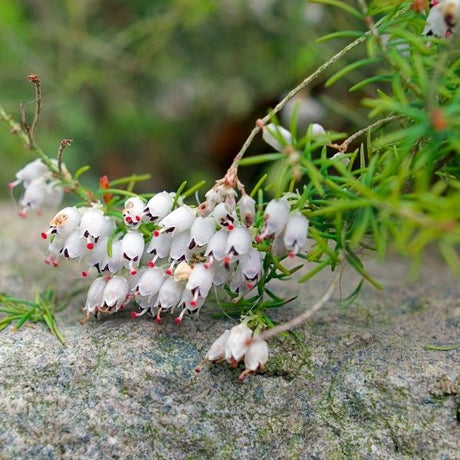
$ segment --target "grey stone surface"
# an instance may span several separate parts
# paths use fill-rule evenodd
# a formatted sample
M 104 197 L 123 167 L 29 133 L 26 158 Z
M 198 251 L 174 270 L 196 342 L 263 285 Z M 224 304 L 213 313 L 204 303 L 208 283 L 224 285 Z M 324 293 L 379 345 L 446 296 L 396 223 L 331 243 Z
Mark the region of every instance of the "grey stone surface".
M 271 340 L 267 373 L 250 377 L 243 383 L 237 382 L 238 371 L 223 365 L 213 366 L 196 375 L 193 370 L 214 339 L 232 324 L 231 320 L 213 318 L 218 307 L 207 305 L 198 317 L 189 315 L 180 327 L 167 320 L 160 326 L 148 318 L 130 319 L 127 312 L 82 326 L 78 324 L 83 296 L 77 297 L 69 308 L 57 316 L 68 346 L 64 348 L 42 325 L 17 331 L 9 328 L 0 333 L 0 458 L 42 459 L 185 458 L 259 459 L 270 458 L 335 459 L 345 458 L 382 459 L 460 459 L 460 351 L 425 351 L 426 344 L 450 344 L 460 342 L 460 308 L 458 278 L 451 276 L 436 257 L 427 258 L 420 280 L 409 285 L 406 262 L 394 256 L 383 265 L 371 264 L 373 272 L 386 286 L 382 293 L 368 286 L 353 304 L 345 308 L 337 302 L 338 295 L 300 330 L 302 339 L 297 342 L 289 338 Z M 45 286 L 55 286 L 62 293 L 88 284 L 78 278 L 78 268 L 70 264 L 57 271 L 42 265 L 46 247 L 38 235 L 47 223 L 32 216 L 25 221 L 17 219 L 11 205 L 0 206 L 1 291 L 30 298 Z M 294 282 L 275 286 L 278 292 L 299 292 L 294 304 L 275 313 L 278 318 L 289 319 L 320 296 L 327 280 L 322 278 L 300 286 Z M 344 274 L 343 291 L 349 291 L 356 278 L 350 270 Z

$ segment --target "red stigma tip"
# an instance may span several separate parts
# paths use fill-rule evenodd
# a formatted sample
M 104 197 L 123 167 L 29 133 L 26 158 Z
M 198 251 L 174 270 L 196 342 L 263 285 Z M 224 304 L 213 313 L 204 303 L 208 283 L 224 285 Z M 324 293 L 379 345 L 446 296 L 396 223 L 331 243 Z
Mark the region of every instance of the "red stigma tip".
M 81 271 L 81 276 L 85 278 L 88 276 L 88 272 L 84 271 L 82 273 Z
M 196 374 L 197 373 L 200 373 L 201 371 L 201 369 L 198 365 L 195 369 Z
M 58 267 L 58 262 L 57 261 L 53 261 L 52 263 L 53 267 Z
M 88 250 L 92 250 L 94 248 L 94 244 L 92 243 L 88 243 L 86 246 Z
M 290 251 L 288 255 L 290 258 L 294 258 L 296 255 L 296 253 L 292 251 L 291 252 Z
M 229 224 L 227 228 L 228 228 L 229 232 L 230 231 L 234 229 L 234 226 L 231 224 Z
M 137 270 L 133 270 L 129 273 L 134 276 L 135 275 L 137 274 Z
M 41 233 L 41 238 L 43 239 L 47 239 L 47 237 L 48 235 L 44 232 Z
M 262 240 L 262 238 L 259 234 L 255 239 L 257 243 L 260 243 Z
M 47 259 L 45 259 L 44 262 L 46 265 L 50 265 L 50 261 Z
M 207 262 L 204 264 L 204 268 L 207 269 L 211 268 L 210 267 L 210 263 L 208 262 Z
M 136 318 L 137 318 L 138 314 L 136 312 L 132 311 L 130 315 L 132 319 L 133 317 L 133 319 Z
M 18 212 L 18 216 L 22 218 L 25 218 L 26 216 L 26 211 L 22 210 Z
M 156 317 L 155 319 L 156 323 L 161 324 L 161 322 L 162 322 L 160 317 Z
M 244 380 L 244 376 L 240 375 L 239 374 L 238 381 L 243 382 Z
M 153 232 L 153 236 L 156 237 L 158 237 L 160 234 L 158 230 L 154 230 Z
M 139 222 L 141 219 L 141 217 L 137 215 L 136 217 L 136 221 Z
M 223 260 L 224 264 L 227 265 L 231 262 L 231 258 L 229 256 L 225 256 Z
M 8 184 L 8 188 L 11 190 L 14 189 L 15 185 L 15 184 L 16 183 L 12 182 Z
M 179 325 L 180 323 L 181 325 L 182 319 L 183 318 L 178 317 L 177 316 L 174 320 L 175 324 Z
M 127 217 L 126 218 L 127 223 L 132 223 L 132 218 L 129 216 Z
M 170 276 L 172 274 L 172 270 L 168 268 L 165 273 L 166 273 L 166 275 Z
M 155 263 L 152 261 L 151 260 L 148 264 L 148 265 L 150 268 L 154 268 L 155 267 Z
M 191 300 L 190 303 L 191 306 L 194 307 L 196 306 L 197 302 L 195 300 Z
M 252 289 L 253 288 L 253 284 L 251 283 L 247 283 L 247 287 L 248 289 Z

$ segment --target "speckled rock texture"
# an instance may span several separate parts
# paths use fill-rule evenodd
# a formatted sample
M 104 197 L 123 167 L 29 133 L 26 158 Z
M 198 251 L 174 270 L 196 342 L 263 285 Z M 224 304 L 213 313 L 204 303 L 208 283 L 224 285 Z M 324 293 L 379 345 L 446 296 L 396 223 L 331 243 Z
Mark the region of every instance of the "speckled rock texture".
M 436 257 L 426 259 L 420 279 L 411 285 L 407 280 L 407 263 L 394 256 L 381 265 L 370 263 L 370 271 L 385 285 L 383 292 L 369 286 L 349 307 L 339 303 L 340 292 L 308 323 L 299 329 L 301 339 L 278 338 L 271 341 L 267 373 L 251 376 L 243 383 L 236 381 L 239 371 L 219 364 L 196 374 L 193 370 L 214 339 L 233 324 L 230 319 L 214 318 L 219 309 L 209 303 L 198 316 L 187 316 L 179 327 L 167 315 L 162 326 L 148 317 L 131 320 L 128 312 L 79 326 L 84 295 L 77 296 L 68 309 L 58 314 L 58 324 L 69 345 L 65 347 L 41 325 L 14 331 L 11 327 L 0 333 L 0 459 L 274 459 L 460 459 L 460 350 L 442 351 L 425 350 L 424 346 L 460 343 L 460 320 L 459 279 L 451 276 Z M 57 270 L 44 266 L 45 246 L 38 233 L 46 227 L 46 220 L 31 216 L 24 220 L 17 219 L 11 204 L 0 205 L 1 291 L 30 298 L 43 287 L 54 286 L 62 293 L 89 284 L 78 277 L 78 267 L 68 264 Z M 294 281 L 273 287 L 279 294 L 299 293 L 292 305 L 274 313 L 277 319 L 287 320 L 309 306 L 323 293 L 328 279 L 322 278 L 301 286 Z M 342 294 L 352 291 L 356 278 L 351 270 L 344 272 Z

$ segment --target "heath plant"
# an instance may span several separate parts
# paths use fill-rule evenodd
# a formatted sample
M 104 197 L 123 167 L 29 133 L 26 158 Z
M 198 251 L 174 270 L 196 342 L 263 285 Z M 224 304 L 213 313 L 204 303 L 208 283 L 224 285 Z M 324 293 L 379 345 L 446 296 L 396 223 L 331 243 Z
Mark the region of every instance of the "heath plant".
M 268 358 L 267 340 L 304 322 L 329 301 L 339 284 L 343 266 L 350 266 L 362 278 L 349 300 L 353 300 L 365 282 L 382 288 L 364 267 L 363 254 L 374 252 L 379 259 L 384 259 L 389 247 L 412 259 L 416 268 L 428 245 L 436 247 L 452 271 L 460 274 L 460 98 L 457 91 L 460 83 L 460 57 L 456 24 L 460 16 L 460 0 L 422 1 L 357 1 L 355 6 L 336 0 L 316 1 L 358 18 L 363 30 L 336 31 L 320 41 L 340 39 L 352 40 L 287 94 L 283 100 L 257 122 L 224 176 L 202 195 L 203 182 L 188 188 L 185 181 L 178 190 L 136 194 L 135 183 L 149 179 L 147 175 L 135 175 L 117 179 L 101 178 L 97 189 L 88 188 L 80 178 L 88 166 L 71 173 L 62 160 L 72 141 L 64 138 L 59 144 L 56 159 L 45 154 L 34 140 L 42 105 L 40 78 L 34 74 L 28 77 L 35 89 L 35 117 L 29 123 L 22 105 L 18 123 L 0 105 L 0 117 L 27 146 L 32 158 L 9 185 L 11 189 L 22 188 L 19 216 L 58 207 L 64 194 L 76 197 L 74 203 L 57 212 L 41 235 L 49 250 L 45 263 L 58 269 L 62 260 L 72 259 L 81 266 L 81 277 L 89 279 L 82 323 L 129 308 L 134 319 L 148 314 L 158 323 L 172 320 L 179 325 L 187 321 L 188 314 L 201 311 L 211 294 L 226 314 L 239 316 L 242 322 L 221 334 L 208 351 L 203 362 L 227 362 L 235 368 L 244 363 L 239 379 L 264 368 Z M 361 101 L 369 110 L 369 123 L 350 135 L 339 133 L 331 126 L 314 123 L 300 131 L 295 109 L 289 126 L 280 126 L 276 115 L 301 91 L 318 81 L 329 87 L 358 69 L 373 68 L 364 80 L 356 81 L 347 89 L 351 93 L 367 86 L 373 95 Z M 275 325 L 268 313 L 271 308 L 283 306 L 293 299 L 280 298 L 270 287 L 271 279 L 285 280 L 295 275 L 300 283 L 311 282 L 325 268 L 335 273 L 321 298 L 287 323 Z M 53 296 L 48 292 L 31 302 L 2 294 L 0 328 L 16 321 L 16 328 L 28 321 L 45 321 L 53 332 L 59 335 L 50 305 Z M 268 172 L 249 188 L 238 178 L 241 166 L 258 165 Z M 268 153 L 246 157 L 246 150 L 260 133 L 266 144 Z M 343 58 L 353 50 L 361 57 L 340 67 Z

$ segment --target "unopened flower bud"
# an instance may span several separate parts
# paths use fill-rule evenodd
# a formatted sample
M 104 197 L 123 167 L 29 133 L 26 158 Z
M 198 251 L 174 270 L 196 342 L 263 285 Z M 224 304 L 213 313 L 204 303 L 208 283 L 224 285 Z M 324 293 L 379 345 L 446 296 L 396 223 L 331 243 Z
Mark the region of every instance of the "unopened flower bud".
M 309 221 L 305 216 L 299 212 L 293 212 L 289 217 L 287 222 L 285 231 L 283 241 L 286 248 L 290 253 L 291 258 L 292 257 L 297 254 L 305 247 L 307 240 Z
M 275 199 L 270 201 L 267 205 L 265 212 L 264 219 L 265 224 L 261 235 L 259 235 L 258 240 L 261 240 L 269 236 L 273 235 L 275 236 L 282 232 L 286 224 L 289 214 L 289 206 L 286 200 L 282 199 Z
M 238 202 L 238 206 L 242 223 L 247 227 L 249 227 L 253 224 L 255 216 L 255 200 L 245 193 L 244 193 Z
M 272 147 L 278 152 L 282 152 L 285 146 L 292 144 L 292 136 L 290 132 L 286 129 L 281 126 L 276 126 L 273 122 L 263 127 L 262 138 L 263 136 L 264 141 Z

